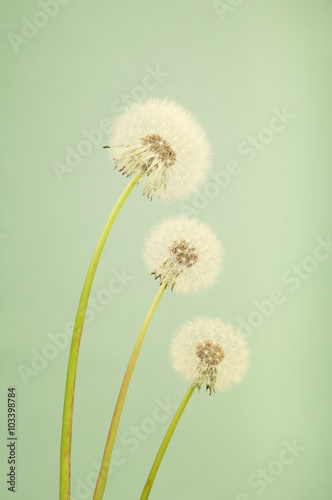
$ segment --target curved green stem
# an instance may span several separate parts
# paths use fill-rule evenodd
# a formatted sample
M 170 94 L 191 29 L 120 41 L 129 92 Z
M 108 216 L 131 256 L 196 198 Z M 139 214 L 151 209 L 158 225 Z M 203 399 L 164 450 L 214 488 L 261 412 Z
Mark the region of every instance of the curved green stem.
M 176 412 L 174 417 L 167 431 L 157 454 L 149 475 L 142 493 L 140 500 L 146 500 L 149 496 L 154 481 L 161 462 L 165 453 L 171 438 L 178 423 L 182 415 L 184 410 L 190 399 L 194 391 L 196 386 L 190 386 L 184 398 Z
M 111 228 L 122 206 L 135 185 L 138 181 L 138 176 L 135 176 L 126 187 L 116 203 L 104 227 L 95 249 L 87 272 L 80 299 L 74 326 L 68 364 L 63 413 L 60 459 L 60 500 L 70 500 L 70 478 L 71 456 L 71 446 L 74 392 L 79 350 L 84 320 L 88 301 L 93 281 L 98 263 L 107 238 Z
M 93 500 L 101 500 L 103 496 L 106 485 L 109 467 L 115 440 L 125 400 L 130 381 L 143 341 L 153 315 L 166 288 L 166 284 L 162 284 L 159 289 L 154 299 L 146 316 L 137 339 L 130 358 L 123 380 L 118 397 L 106 443 L 103 457 L 93 498 Z

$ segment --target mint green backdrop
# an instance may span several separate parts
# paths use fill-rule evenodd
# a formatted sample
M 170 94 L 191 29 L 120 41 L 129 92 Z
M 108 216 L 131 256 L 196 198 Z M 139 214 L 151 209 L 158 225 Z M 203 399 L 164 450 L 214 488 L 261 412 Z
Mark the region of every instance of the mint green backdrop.
M 171 442 L 151 494 L 151 499 L 272 500 L 326 500 L 330 499 L 331 435 L 330 379 L 331 375 L 330 297 L 331 267 L 331 39 L 332 3 L 327 0 L 228 0 L 217 2 L 199 0 L 167 1 L 19 1 L 2 3 L 1 37 L 3 126 L 1 136 L 2 165 L 0 246 L 2 286 L 1 315 L 1 499 L 14 498 L 7 490 L 6 387 L 17 386 L 17 500 L 57 499 L 62 407 L 71 328 L 88 262 L 107 216 L 127 181 L 116 172 L 103 146 L 108 138 L 105 127 L 129 102 L 149 96 L 172 98 L 193 112 L 207 132 L 214 149 L 212 174 L 197 196 L 185 203 L 165 204 L 144 199 L 140 188 L 135 189 L 122 211 L 104 251 L 92 291 L 88 322 L 84 329 L 78 370 L 74 420 L 72 486 L 72 500 L 92 499 L 92 489 L 120 383 L 137 333 L 157 289 L 142 260 L 142 242 L 152 226 L 164 217 L 184 211 L 213 226 L 225 245 L 225 269 L 215 287 L 193 297 L 166 293 L 153 320 L 135 370 L 117 440 L 112 473 L 104 499 L 138 499 L 159 444 L 188 385 L 170 368 L 169 341 L 175 330 L 188 319 L 207 314 L 241 326 L 251 349 L 251 366 L 245 381 L 233 390 L 210 398 L 203 392 L 194 395 Z

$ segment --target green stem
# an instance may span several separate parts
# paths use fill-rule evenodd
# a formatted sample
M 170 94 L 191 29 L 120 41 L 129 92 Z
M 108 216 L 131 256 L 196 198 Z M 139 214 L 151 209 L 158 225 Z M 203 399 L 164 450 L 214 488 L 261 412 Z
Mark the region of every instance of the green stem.
M 73 418 L 73 407 L 75 384 L 79 350 L 84 320 L 88 301 L 93 281 L 98 263 L 107 238 L 111 228 L 122 206 L 135 185 L 138 181 L 138 176 L 135 176 L 126 187 L 116 203 L 107 221 L 101 234 L 95 249 L 87 272 L 80 299 L 74 326 L 68 364 L 63 413 L 60 460 L 60 500 L 70 500 L 70 478 L 71 456 L 72 422 Z
M 194 391 L 196 386 L 190 386 L 184 398 L 176 412 L 174 417 L 168 429 L 164 438 L 157 454 L 144 488 L 141 496 L 139 500 L 146 500 L 149 496 L 154 481 L 161 462 L 165 453 L 171 438 L 178 423 L 182 415 L 184 410 L 190 399 Z
M 115 440 L 122 412 L 127 392 L 133 371 L 147 330 L 154 313 L 166 288 L 166 284 L 162 284 L 159 289 L 154 299 L 146 316 L 135 344 L 124 376 L 113 415 L 101 465 L 93 498 L 93 500 L 101 500 L 103 496 L 106 485 L 109 467 Z

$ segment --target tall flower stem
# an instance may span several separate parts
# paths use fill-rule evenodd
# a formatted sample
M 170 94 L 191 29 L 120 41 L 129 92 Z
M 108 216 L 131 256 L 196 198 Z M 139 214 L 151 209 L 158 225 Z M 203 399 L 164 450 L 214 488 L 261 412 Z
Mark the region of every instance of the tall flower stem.
M 145 335 L 155 311 L 166 288 L 166 282 L 160 286 L 160 287 L 151 305 L 143 323 L 134 347 L 124 376 L 113 415 L 101 465 L 93 498 L 93 500 L 101 500 L 105 490 L 110 462 L 117 432 L 127 392 L 131 378 Z
M 165 453 L 171 438 L 178 423 L 196 387 L 195 385 L 191 385 L 185 396 L 176 412 L 174 417 L 167 431 L 157 454 L 155 460 L 153 464 L 144 488 L 141 496 L 139 500 L 146 500 L 149 496 L 154 481 L 161 462 Z
M 60 459 L 60 500 L 70 500 L 70 485 L 72 428 L 74 395 L 76 375 L 80 343 L 85 315 L 91 289 L 97 266 L 108 235 L 119 212 L 125 201 L 139 179 L 136 175 L 129 183 L 119 198 L 110 214 L 108 219 L 101 234 L 95 249 L 87 272 L 80 299 L 74 326 L 69 358 L 64 402 L 62 428 Z

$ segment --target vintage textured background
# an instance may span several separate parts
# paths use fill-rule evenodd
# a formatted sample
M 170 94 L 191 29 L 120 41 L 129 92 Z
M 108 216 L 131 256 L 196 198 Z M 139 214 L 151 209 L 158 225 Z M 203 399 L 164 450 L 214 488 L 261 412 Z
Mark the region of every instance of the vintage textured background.
M 6 490 L 6 388 L 15 384 L 18 397 L 18 467 L 17 500 L 58 499 L 59 443 L 69 335 L 83 281 L 93 248 L 109 212 L 125 184 L 101 146 L 107 141 L 105 126 L 128 102 L 149 96 L 168 97 L 190 109 L 206 129 L 214 148 L 213 174 L 198 196 L 183 204 L 149 203 L 137 188 L 122 211 L 103 254 L 93 289 L 89 317 L 83 336 L 78 373 L 74 424 L 72 487 L 73 500 L 92 499 L 92 488 L 120 382 L 137 333 L 157 287 L 142 263 L 142 241 L 152 225 L 171 214 L 187 212 L 214 226 L 225 246 L 225 268 L 215 288 L 189 298 L 167 292 L 153 320 L 133 378 L 120 428 L 115 465 L 104 499 L 138 499 L 151 464 L 173 412 L 188 387 L 170 368 L 168 352 L 170 335 L 186 320 L 205 313 L 242 326 L 251 348 L 251 368 L 243 384 L 231 391 L 211 398 L 202 393 L 193 397 L 170 445 L 151 494 L 151 499 L 306 500 L 330 498 L 331 435 L 330 354 L 332 347 L 330 332 L 331 224 L 331 39 L 332 3 L 327 0 L 226 0 L 138 1 L 22 0 L 2 3 L 1 35 L 3 127 L 1 135 L 2 161 L 0 247 L 2 286 L 1 315 L 1 499 L 13 498 Z

